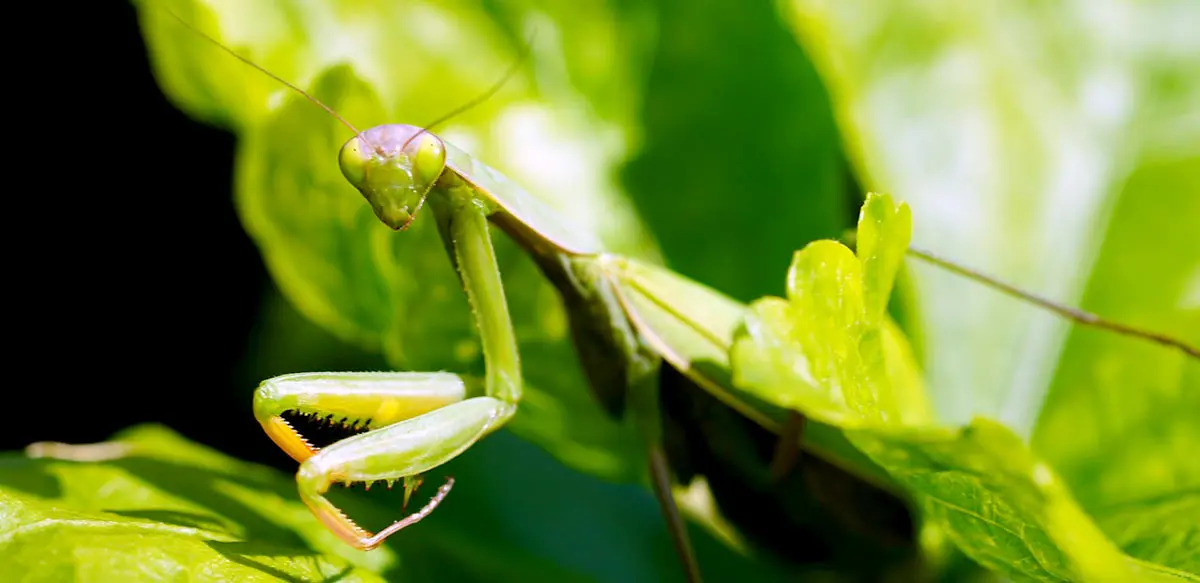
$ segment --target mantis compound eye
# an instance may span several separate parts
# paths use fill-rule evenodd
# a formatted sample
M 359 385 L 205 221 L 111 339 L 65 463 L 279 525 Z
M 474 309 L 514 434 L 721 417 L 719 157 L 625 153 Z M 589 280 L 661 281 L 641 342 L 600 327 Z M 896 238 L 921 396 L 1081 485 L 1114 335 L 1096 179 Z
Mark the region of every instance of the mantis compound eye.
M 446 153 L 444 144 L 440 138 L 424 131 L 414 139 L 406 149 L 405 153 L 411 157 L 414 182 L 419 185 L 431 185 L 437 180 L 445 166 Z
M 359 137 L 355 136 L 344 144 L 339 153 L 339 167 L 345 178 L 354 186 L 361 189 L 365 182 L 366 174 L 366 164 L 369 157 L 366 146 Z

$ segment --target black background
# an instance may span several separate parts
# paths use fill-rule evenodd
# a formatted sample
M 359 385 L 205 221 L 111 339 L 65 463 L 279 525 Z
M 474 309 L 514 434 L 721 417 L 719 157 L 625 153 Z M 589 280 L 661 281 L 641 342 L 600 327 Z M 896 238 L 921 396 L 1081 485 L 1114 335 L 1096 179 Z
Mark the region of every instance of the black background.
M 94 442 L 136 423 L 159 421 L 193 439 L 245 458 L 287 466 L 252 420 L 249 387 L 238 370 L 269 282 L 256 249 L 241 227 L 232 205 L 231 176 L 235 142 L 231 133 L 192 122 L 166 100 L 153 79 L 133 6 L 126 2 L 102 2 L 21 19 L 30 35 L 8 48 L 6 188 L 10 205 L 5 206 L 8 306 L 0 448 L 14 451 L 34 441 Z

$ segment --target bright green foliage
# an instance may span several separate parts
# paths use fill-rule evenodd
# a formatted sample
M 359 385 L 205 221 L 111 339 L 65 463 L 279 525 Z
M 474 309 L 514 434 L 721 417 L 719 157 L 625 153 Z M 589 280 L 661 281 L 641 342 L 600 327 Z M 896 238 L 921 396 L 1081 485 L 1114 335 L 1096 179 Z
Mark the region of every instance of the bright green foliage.
M 355 551 L 327 531 L 298 499 L 293 476 L 239 461 L 194 444 L 165 429 L 147 425 L 123 432 L 114 439 L 133 447 L 123 459 L 97 462 L 75 462 L 28 458 L 19 453 L 0 455 L 0 550 L 6 582 L 129 582 L 185 579 L 191 581 L 495 581 L 662 581 L 677 573 L 670 544 L 651 496 L 637 487 L 598 484 L 570 471 L 513 438 L 499 435 L 481 444 L 474 462 L 449 464 L 460 483 L 438 512 L 441 520 L 425 522 L 370 553 Z M 369 498 L 334 488 L 332 495 L 339 505 L 374 529 L 390 522 L 400 510 L 403 488 L 372 492 Z M 756 580 L 784 580 L 767 568 L 748 563 L 702 532 L 692 534 L 709 572 L 727 578 L 736 573 L 753 573 Z M 541 478 L 534 483 L 507 469 L 514 465 Z M 588 547 L 577 544 L 587 535 Z
M 856 255 L 862 265 L 862 288 L 864 320 L 860 325 L 867 328 L 879 326 L 884 318 L 895 279 L 904 259 L 911 235 L 912 227 L 911 212 L 907 204 L 895 205 L 889 196 L 869 195 L 862 208 L 858 228 Z M 793 272 L 789 278 L 789 293 L 800 293 L 791 291 L 818 277 L 819 265 L 807 269 L 808 273 Z
M 965 553 L 987 568 L 1017 580 L 1120 581 L 1147 580 L 1197 580 L 1196 576 L 1124 556 L 1075 502 L 1064 484 L 1047 464 L 1038 460 L 1010 429 L 993 421 L 980 418 L 957 430 L 930 427 L 884 430 L 861 430 L 852 433 L 851 440 L 889 471 L 916 496 L 929 526 L 940 530 Z M 1156 526 L 1156 533 L 1172 532 L 1171 538 L 1189 535 L 1176 523 Z
M 280 574 L 311 580 L 340 575 L 351 581 L 384 581 L 376 573 L 398 566 L 396 554 L 389 550 L 373 555 L 351 553 L 309 517 L 309 513 L 296 498 L 291 480 L 269 469 L 252 466 L 193 445 L 167 431 L 156 428 L 141 428 L 129 431 L 120 439 L 134 448 L 135 454 L 125 459 L 103 463 L 75 463 L 8 455 L 0 460 L 3 478 L 0 483 L 0 556 L 4 557 L 5 573 L 22 581 L 130 581 L 182 578 L 199 581 L 276 581 Z
M 753 315 L 747 318 L 746 331 L 734 344 L 732 355 L 735 384 L 774 404 L 801 410 L 814 419 L 843 427 L 918 424 L 928 421 L 926 398 L 905 338 L 885 314 L 886 301 L 911 231 L 911 216 L 906 205 L 896 206 L 887 195 L 872 195 L 864 206 L 860 220 L 858 256 L 840 243 L 828 240 L 813 242 L 796 254 L 788 275 L 788 299 L 765 298 L 752 304 Z
M 864 207 L 858 230 L 858 256 L 834 241 L 816 241 L 797 254 L 788 277 L 788 299 L 766 298 L 754 303 L 743 334 L 736 341 L 732 355 L 735 383 L 762 398 L 847 430 L 848 437 L 914 495 L 932 532 L 940 531 L 980 564 L 1014 578 L 1036 580 L 1127 581 L 1140 566 L 1125 558 L 1073 499 L 1066 485 L 1009 428 L 981 417 L 960 428 L 942 427 L 923 413 L 923 394 L 907 344 L 884 317 L 884 301 L 895 277 L 912 225 L 906 205 L 895 206 L 889 196 L 870 195 Z M 1142 531 L 1142 537 L 1180 536 L 1177 545 L 1185 545 L 1191 529 L 1180 529 L 1178 522 Z
M 1168 1 L 987 4 L 789 0 L 783 9 L 829 87 L 850 155 L 867 185 L 898 194 L 911 204 L 918 219 L 913 242 L 1041 294 L 1115 320 L 1168 333 L 1200 344 L 1200 130 L 1193 111 L 1200 98 L 1200 37 L 1183 32 L 1182 22 L 1200 21 L 1200 3 Z M 1200 486 L 1200 363 L 1175 351 L 1104 332 L 1078 327 L 930 266 L 913 264 L 921 346 L 931 401 L 940 421 L 957 425 L 983 414 L 1006 423 L 1061 475 L 1075 499 L 1129 555 L 1195 574 L 1200 542 L 1181 525 L 1200 523 L 1200 516 L 1178 505 L 1179 521 L 1130 522 L 1129 508 L 1153 508 L 1192 496 Z

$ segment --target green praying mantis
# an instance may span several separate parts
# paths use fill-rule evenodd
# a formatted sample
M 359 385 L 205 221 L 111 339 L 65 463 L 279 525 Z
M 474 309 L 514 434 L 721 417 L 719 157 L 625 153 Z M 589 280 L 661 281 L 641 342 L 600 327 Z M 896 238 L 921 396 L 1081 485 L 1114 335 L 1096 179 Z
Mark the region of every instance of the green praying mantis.
M 429 516 L 449 493 L 454 481 L 450 478 L 422 508 L 374 534 L 360 527 L 325 496 L 333 484 L 404 480 L 406 501 L 426 473 L 451 460 L 516 416 L 522 393 L 522 367 L 490 231 L 497 227 L 527 253 L 557 290 L 566 310 L 579 361 L 599 402 L 613 413 L 626 411 L 636 419 L 648 449 L 652 486 L 662 505 L 686 569 L 695 580 L 699 573 L 671 494 L 671 456 L 665 434 L 673 408 L 730 411 L 751 437 L 769 436 L 778 446 L 778 463 L 771 463 L 772 479 L 786 480 L 802 448 L 805 463 L 819 464 L 829 478 L 874 502 L 858 505 L 854 512 L 895 518 L 874 534 L 911 544 L 911 526 L 904 501 L 878 469 L 846 443 L 836 429 L 809 421 L 739 390 L 732 381 L 729 350 L 748 307 L 664 267 L 607 252 L 596 236 L 575 226 L 496 171 L 425 129 L 400 123 L 359 130 L 312 96 L 259 67 L 199 31 L 195 31 L 236 57 L 276 79 L 328 111 L 353 133 L 337 156 L 342 174 L 362 195 L 382 223 L 402 232 L 421 216 L 432 214 L 449 258 L 461 280 L 481 342 L 485 371 L 482 380 L 448 372 L 301 373 L 266 379 L 254 393 L 253 412 L 269 437 L 300 465 L 295 478 L 301 499 L 331 532 L 356 549 L 372 550 L 393 534 Z M 365 431 L 317 449 L 293 425 L 294 416 L 325 418 Z M 1073 318 L 1071 313 L 1015 289 L 1011 292 Z
M 662 267 L 609 253 L 591 233 L 574 226 L 511 181 L 425 129 L 399 123 L 361 131 L 307 93 L 249 61 L 193 28 L 220 48 L 293 89 L 334 116 L 354 133 L 337 156 L 342 175 L 362 194 L 379 220 L 394 230 L 405 231 L 427 206 L 433 215 L 447 253 L 462 282 L 480 338 L 486 373 L 482 381 L 449 372 L 364 372 L 288 374 L 263 381 L 254 394 L 253 413 L 269 437 L 300 465 L 296 479 L 301 499 L 331 532 L 356 549 L 371 550 L 395 533 L 427 517 L 447 495 L 454 482 L 450 478 L 424 507 L 374 534 L 363 529 L 325 497 L 332 485 L 404 480 L 406 501 L 425 473 L 453 459 L 481 439 L 500 428 L 515 415 L 522 395 L 522 373 L 517 346 L 489 230 L 496 226 L 528 253 L 560 293 L 580 360 L 595 394 L 610 411 L 619 412 L 627 402 L 650 448 L 651 475 L 685 564 L 697 572 L 682 522 L 673 503 L 658 402 L 660 382 L 703 390 L 768 432 L 779 433 L 789 424 L 789 412 L 769 406 L 732 386 L 728 348 L 747 306 Z M 293 424 L 295 416 L 323 419 L 364 431 L 318 450 Z M 831 460 L 830 469 L 849 464 L 848 478 L 865 458 L 847 462 L 830 451 L 847 447 L 832 429 L 812 431 L 805 448 Z M 857 470 L 878 479 L 879 469 Z

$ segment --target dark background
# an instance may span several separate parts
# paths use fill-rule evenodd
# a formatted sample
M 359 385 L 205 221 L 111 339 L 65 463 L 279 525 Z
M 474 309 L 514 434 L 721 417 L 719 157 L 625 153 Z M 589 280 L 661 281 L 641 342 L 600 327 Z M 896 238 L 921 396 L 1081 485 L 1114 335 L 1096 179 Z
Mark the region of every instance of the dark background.
M 234 139 L 230 133 L 191 121 L 166 100 L 152 77 L 132 4 L 106 1 L 71 10 L 73 20 L 30 17 L 29 27 L 46 35 L 38 44 L 25 43 L 9 62 L 9 192 L 18 204 L 7 207 L 9 287 L 16 295 L 8 325 L 9 354 L 0 447 L 8 451 L 42 440 L 82 443 L 104 440 L 122 428 L 148 421 L 161 422 L 195 440 L 250 459 L 288 466 L 252 420 L 250 402 L 253 386 L 239 366 L 256 323 L 258 308 L 271 285 L 255 247 L 239 224 L 230 194 Z

